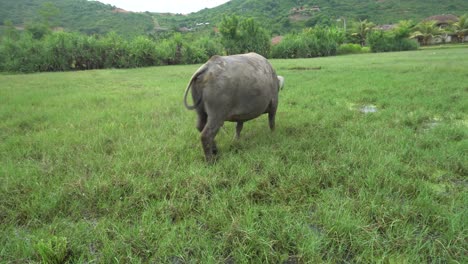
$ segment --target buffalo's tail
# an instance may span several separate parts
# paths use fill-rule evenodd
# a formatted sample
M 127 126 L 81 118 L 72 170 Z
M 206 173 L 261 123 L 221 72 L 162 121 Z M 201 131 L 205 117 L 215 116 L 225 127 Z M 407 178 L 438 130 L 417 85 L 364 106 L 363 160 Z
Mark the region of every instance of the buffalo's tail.
M 280 76 L 277 76 L 277 77 L 279 81 L 279 90 L 282 90 L 284 86 L 284 77 Z
M 191 87 L 193 90 L 193 83 L 204 73 L 205 73 L 208 68 L 206 65 L 203 65 L 195 72 L 191 78 L 189 83 L 185 91 L 184 98 L 184 103 L 185 107 L 189 110 L 193 110 L 201 103 L 202 99 L 202 94 L 201 92 L 199 98 L 196 98 L 193 106 L 188 105 L 187 100 L 187 96 L 188 92 L 190 89 Z

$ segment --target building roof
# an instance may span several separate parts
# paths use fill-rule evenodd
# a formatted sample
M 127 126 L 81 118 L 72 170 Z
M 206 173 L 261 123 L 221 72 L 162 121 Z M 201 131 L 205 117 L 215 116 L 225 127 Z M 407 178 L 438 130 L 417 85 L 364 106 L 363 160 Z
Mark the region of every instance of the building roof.
M 386 24 L 384 25 L 377 25 L 375 28 L 377 29 L 386 31 L 391 30 L 397 27 L 397 25 L 393 24 Z
M 443 24 L 449 24 L 455 22 L 456 22 L 459 20 L 457 16 L 450 14 L 442 14 L 444 15 L 439 15 L 431 16 L 423 20 L 424 21 L 436 21 L 438 25 Z

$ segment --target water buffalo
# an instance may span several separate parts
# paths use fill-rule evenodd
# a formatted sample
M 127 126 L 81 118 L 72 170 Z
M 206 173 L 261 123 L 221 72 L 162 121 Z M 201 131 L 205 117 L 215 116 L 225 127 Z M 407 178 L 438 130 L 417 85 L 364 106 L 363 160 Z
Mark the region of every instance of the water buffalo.
M 194 73 L 185 91 L 184 100 L 185 107 L 190 110 L 196 110 L 198 117 L 197 128 L 201 133 L 201 141 L 206 160 L 211 163 L 218 152 L 214 138 L 225 121 L 237 122 L 236 131 L 236 137 L 239 138 L 244 122 L 255 118 L 265 113 L 269 114 L 269 125 L 272 132 L 275 127 L 275 115 L 277 110 L 279 89 L 283 87 L 284 78 L 277 75 L 269 62 L 263 57 L 255 53 L 250 53 L 241 55 L 225 56 L 213 56 Z M 194 105 L 190 106 L 187 102 L 187 94 L 191 88 Z

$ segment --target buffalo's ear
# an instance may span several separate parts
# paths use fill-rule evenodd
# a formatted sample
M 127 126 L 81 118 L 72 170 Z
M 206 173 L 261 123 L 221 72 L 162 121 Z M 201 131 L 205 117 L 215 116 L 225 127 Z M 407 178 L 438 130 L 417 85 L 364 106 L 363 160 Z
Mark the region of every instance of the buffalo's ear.
M 279 89 L 283 89 L 284 85 L 284 80 L 285 82 L 284 77 L 280 76 L 277 76 L 279 81 Z

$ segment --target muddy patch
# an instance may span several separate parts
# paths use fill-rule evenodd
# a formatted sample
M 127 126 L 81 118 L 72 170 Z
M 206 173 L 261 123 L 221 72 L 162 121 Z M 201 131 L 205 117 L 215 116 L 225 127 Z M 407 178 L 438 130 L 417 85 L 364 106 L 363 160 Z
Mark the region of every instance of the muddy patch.
M 288 70 L 303 71 L 321 70 L 323 68 L 319 66 L 320 67 L 295 67 L 285 68 Z

